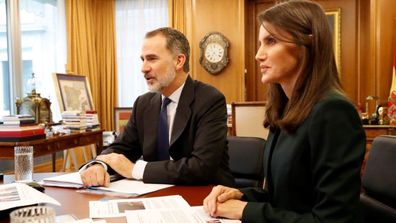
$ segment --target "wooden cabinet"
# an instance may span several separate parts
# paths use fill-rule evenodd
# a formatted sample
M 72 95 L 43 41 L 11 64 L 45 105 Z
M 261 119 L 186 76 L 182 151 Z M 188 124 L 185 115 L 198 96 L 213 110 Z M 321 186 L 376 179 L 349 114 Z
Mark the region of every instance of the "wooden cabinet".
M 364 127 L 366 135 L 367 145 L 371 145 L 375 137 L 382 135 L 396 135 L 396 126 L 386 125 L 366 125 L 362 126 Z

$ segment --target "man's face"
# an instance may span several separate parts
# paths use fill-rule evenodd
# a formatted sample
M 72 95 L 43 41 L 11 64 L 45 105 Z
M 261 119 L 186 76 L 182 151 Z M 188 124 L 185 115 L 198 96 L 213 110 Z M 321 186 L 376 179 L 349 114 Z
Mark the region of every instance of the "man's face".
M 165 89 L 174 81 L 176 74 L 176 59 L 174 55 L 166 48 L 166 39 L 161 35 L 156 35 L 156 36 L 145 39 L 143 44 L 141 56 L 142 62 L 143 62 L 141 70 L 143 73 L 148 85 L 150 91 L 161 92 Z

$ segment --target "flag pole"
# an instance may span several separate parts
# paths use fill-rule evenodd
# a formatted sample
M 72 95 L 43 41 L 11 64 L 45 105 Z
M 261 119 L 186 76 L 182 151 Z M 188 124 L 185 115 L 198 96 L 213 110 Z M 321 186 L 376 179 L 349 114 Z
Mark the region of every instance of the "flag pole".
M 392 79 L 392 83 L 390 89 L 390 94 L 388 100 L 388 115 L 390 119 L 390 124 L 392 125 L 396 125 L 396 19 L 394 20 L 394 24 L 393 47 L 393 54 Z

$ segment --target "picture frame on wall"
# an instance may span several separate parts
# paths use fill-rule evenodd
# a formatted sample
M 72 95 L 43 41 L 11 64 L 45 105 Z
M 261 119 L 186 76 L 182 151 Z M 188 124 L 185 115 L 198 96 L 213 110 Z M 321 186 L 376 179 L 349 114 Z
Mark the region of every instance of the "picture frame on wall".
M 129 119 L 132 114 L 132 107 L 115 107 L 114 110 L 114 121 L 115 131 L 118 133 L 122 133 L 124 130 L 127 124 Z
M 81 75 L 68 74 L 54 73 L 53 77 L 55 84 L 55 88 L 61 112 L 66 111 L 89 111 L 94 110 L 94 107 L 90 87 L 86 77 Z
M 337 8 L 335 9 L 326 9 L 325 12 L 326 16 L 332 32 L 333 37 L 333 44 L 335 57 L 337 68 L 339 75 L 341 75 L 341 70 L 342 72 L 341 65 L 341 8 Z

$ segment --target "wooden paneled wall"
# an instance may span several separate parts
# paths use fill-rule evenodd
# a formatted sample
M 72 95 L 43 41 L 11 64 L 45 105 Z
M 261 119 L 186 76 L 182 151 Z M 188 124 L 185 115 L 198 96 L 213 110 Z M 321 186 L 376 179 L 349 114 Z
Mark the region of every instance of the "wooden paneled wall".
M 360 34 L 363 36 L 369 36 L 369 40 L 361 43 L 361 49 L 367 47 L 366 43 L 370 46 L 368 54 L 359 54 L 362 58 L 367 57 L 364 63 L 361 64 L 361 72 L 362 88 L 361 101 L 363 101 L 367 95 L 372 95 L 379 96 L 382 104 L 386 102 L 388 97 L 392 79 L 393 51 L 394 47 L 396 47 L 395 43 L 396 35 L 396 1 L 382 0 L 371 0 L 364 2 L 368 5 L 364 8 L 369 8 L 369 12 L 366 12 L 370 19 L 368 26 L 363 29 L 367 29 Z M 361 15 L 362 17 L 366 15 Z
M 358 68 L 357 51 L 358 46 L 357 39 L 357 10 L 358 6 L 357 5 L 360 0 L 317 0 L 315 1 L 322 5 L 325 10 L 340 9 L 341 11 L 341 73 L 340 71 L 341 78 L 341 82 L 348 96 L 356 103 L 358 96 L 358 87 L 359 89 L 357 66 Z
M 246 101 L 265 100 L 265 89 L 260 82 L 260 77 L 254 57 L 257 47 L 257 27 L 256 16 L 258 12 L 273 5 L 275 0 L 186 0 L 186 31 L 192 46 L 191 74 L 195 78 L 211 84 L 218 88 L 225 94 L 228 103 L 235 101 Z M 314 0 L 328 10 L 341 8 L 341 81 L 348 95 L 356 104 L 360 102 L 363 106 L 366 96 L 371 95 L 379 96 L 382 103 L 386 102 L 390 88 L 392 76 L 393 51 L 394 43 L 393 39 L 396 34 L 396 1 L 382 0 Z M 229 50 L 230 62 L 227 68 L 216 76 L 210 74 L 203 69 L 199 63 L 200 50 L 199 42 L 209 31 L 218 31 L 224 34 L 229 40 L 231 45 Z
M 191 46 L 191 74 L 194 78 L 210 84 L 218 88 L 227 97 L 227 103 L 234 101 L 244 101 L 244 90 L 245 86 L 244 81 L 245 60 L 244 35 L 245 30 L 244 25 L 244 20 L 245 16 L 244 11 L 244 0 L 186 0 L 186 34 L 189 39 Z M 229 53 L 229 57 L 230 61 L 227 67 L 219 75 L 213 75 L 209 73 L 200 65 L 199 61 L 200 53 L 199 42 L 207 33 L 213 31 L 217 31 L 223 34 L 230 42 Z

